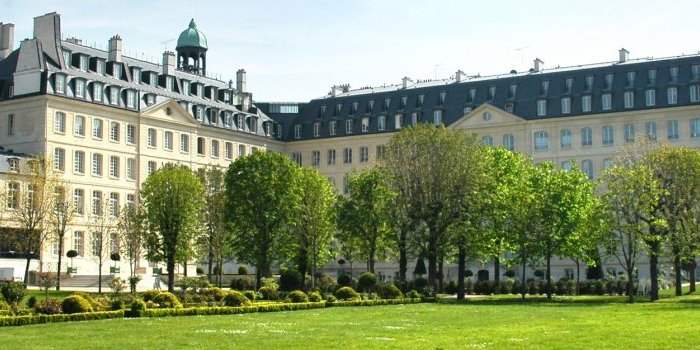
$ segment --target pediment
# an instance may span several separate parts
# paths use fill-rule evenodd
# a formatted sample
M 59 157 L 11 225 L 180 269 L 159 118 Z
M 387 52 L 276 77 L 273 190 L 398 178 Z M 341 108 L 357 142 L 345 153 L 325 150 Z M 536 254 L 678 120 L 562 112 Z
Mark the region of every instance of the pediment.
M 198 125 L 199 123 L 191 114 L 178 103 L 171 99 L 169 99 L 160 103 L 150 106 L 141 113 L 144 117 L 166 121 L 173 123 L 192 125 Z
M 464 115 L 451 125 L 452 128 L 481 128 L 493 126 L 498 126 L 510 124 L 517 124 L 526 122 L 526 120 L 516 115 L 515 115 L 488 103 L 485 103 L 469 112 Z

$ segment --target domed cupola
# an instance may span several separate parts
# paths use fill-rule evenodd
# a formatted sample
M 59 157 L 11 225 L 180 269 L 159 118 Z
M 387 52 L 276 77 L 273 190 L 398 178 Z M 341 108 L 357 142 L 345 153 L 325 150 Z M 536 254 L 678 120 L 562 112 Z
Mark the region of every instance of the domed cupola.
M 189 22 L 189 27 L 180 34 L 177 41 L 176 49 L 178 56 L 178 69 L 196 74 L 202 75 L 206 75 L 206 52 L 208 48 L 206 36 L 202 32 L 198 30 L 194 18 Z

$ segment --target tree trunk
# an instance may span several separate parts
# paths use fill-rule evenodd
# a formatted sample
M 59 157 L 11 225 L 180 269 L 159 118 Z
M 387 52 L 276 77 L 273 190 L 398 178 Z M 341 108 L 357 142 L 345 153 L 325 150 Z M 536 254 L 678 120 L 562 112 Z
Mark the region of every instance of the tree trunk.
M 695 293 L 696 291 L 696 271 L 697 265 L 694 257 L 693 256 L 689 262 L 689 270 L 688 268 L 689 276 L 689 293 Z
M 56 287 L 56 291 L 60 291 L 61 273 L 62 260 L 64 245 L 63 238 L 62 234 L 60 238 L 59 236 L 59 244 L 58 259 L 57 266 Z
M 183 273 L 184 277 L 187 277 L 188 275 L 188 271 L 187 260 L 186 258 L 183 262 Z
M 368 271 L 374 274 L 375 272 L 375 250 L 373 249 L 371 249 L 369 253 L 368 262 Z
M 399 246 L 399 281 L 402 282 L 402 285 L 405 285 L 406 279 L 408 261 L 407 260 L 407 251 L 405 239 L 405 235 L 402 230 Z
M 526 274 L 526 261 L 523 259 L 521 262 L 522 267 L 521 282 L 521 298 L 524 302 L 525 299 L 526 289 L 527 288 L 526 283 L 525 272 Z
M 166 267 L 168 270 L 168 279 L 167 283 L 168 291 L 172 293 L 173 291 L 174 293 L 174 278 L 175 260 L 174 256 L 168 256 L 167 258 Z
M 441 256 L 439 259 L 438 270 L 438 278 L 439 276 L 438 283 L 438 291 L 441 292 L 443 291 L 444 279 L 443 266 L 444 268 L 444 257 Z
M 28 284 L 28 275 L 31 259 L 31 255 L 28 251 L 26 254 L 26 262 L 24 274 L 24 286 L 26 290 L 26 288 Z
M 633 277 L 634 270 L 633 267 L 631 267 L 627 269 L 627 277 L 626 290 L 628 297 L 628 302 L 630 303 L 634 303 L 634 292 L 633 288 L 634 284 Z
M 575 291 L 575 295 L 579 295 L 580 293 L 580 260 L 578 259 L 576 259 L 576 280 Z
M 437 290 L 437 251 L 436 244 L 430 240 L 428 248 L 428 277 L 429 285 L 434 289 L 432 290 Z
M 222 288 L 223 280 L 223 259 L 219 259 L 217 265 L 218 266 L 217 271 L 217 286 L 220 288 Z
M 552 292 L 551 271 L 551 254 L 547 253 L 546 260 L 546 281 L 545 288 L 548 301 L 552 299 Z
M 98 264 L 98 294 L 101 294 L 102 292 L 102 269 L 103 265 L 101 257 Z
M 213 279 L 212 272 L 214 261 L 213 250 L 211 246 L 211 242 L 209 243 L 208 258 L 208 267 L 207 276 L 209 281 L 211 282 L 215 281 Z M 218 272 L 217 275 L 218 277 Z
M 494 257 L 494 280 L 497 287 L 500 283 L 500 260 L 498 255 Z
M 681 296 L 682 294 L 682 272 L 681 259 L 679 255 L 675 253 L 674 259 L 673 266 L 674 264 L 675 280 L 675 295 L 677 296 Z
M 649 258 L 650 270 L 651 287 L 650 296 L 651 301 L 655 301 L 659 299 L 659 292 L 658 277 L 659 273 L 658 268 L 658 256 L 660 252 L 660 244 L 657 242 L 652 242 L 650 245 L 650 249 L 651 253 Z
M 465 286 L 464 282 L 465 276 L 465 271 L 466 253 L 464 247 L 459 247 L 458 258 L 458 266 L 457 299 L 460 300 L 464 300 L 465 296 L 465 292 L 464 288 Z

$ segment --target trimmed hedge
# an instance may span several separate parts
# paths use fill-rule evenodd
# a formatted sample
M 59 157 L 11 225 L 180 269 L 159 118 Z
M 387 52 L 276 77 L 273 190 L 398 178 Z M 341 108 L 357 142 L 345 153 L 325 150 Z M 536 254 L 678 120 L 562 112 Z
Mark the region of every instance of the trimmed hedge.
M 387 299 L 365 300 L 338 301 L 331 303 L 329 303 L 325 306 L 330 307 L 356 306 L 370 306 L 391 305 L 408 304 L 421 303 L 423 299 L 419 298 L 405 298 L 403 299 Z
M 91 312 L 85 313 L 65 314 L 45 315 L 32 315 L 9 317 L 0 317 L 0 327 L 11 326 L 18 326 L 36 324 L 73 321 L 82 321 L 108 319 L 120 318 L 124 318 L 124 310 L 120 310 L 116 311 Z
M 326 305 L 323 301 L 316 303 L 284 303 L 270 304 L 258 306 L 228 307 L 204 307 L 171 309 L 148 309 L 141 313 L 142 317 L 155 317 L 178 316 L 211 315 L 220 315 L 239 314 L 261 312 L 268 312 L 289 311 L 324 308 Z

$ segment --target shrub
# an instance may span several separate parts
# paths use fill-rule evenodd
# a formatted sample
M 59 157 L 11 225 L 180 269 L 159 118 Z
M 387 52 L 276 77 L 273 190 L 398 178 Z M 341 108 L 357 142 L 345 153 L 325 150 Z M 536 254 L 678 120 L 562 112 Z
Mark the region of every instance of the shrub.
M 259 293 L 261 294 L 261 298 L 265 300 L 278 300 L 279 298 L 279 294 L 277 290 L 277 289 L 270 287 L 266 286 L 259 288 Z
M 248 271 L 246 267 L 241 265 L 241 266 L 238 267 L 238 274 L 241 275 L 247 275 L 248 273 Z
M 337 301 L 337 298 L 332 294 L 328 294 L 326 297 L 326 302 L 329 303 L 333 303 Z
M 10 310 L 10 306 L 5 300 L 1 299 L 0 300 L 0 311 L 6 311 Z
M 33 306 L 34 310 L 38 313 L 45 314 L 49 314 L 49 315 L 61 313 L 62 309 L 61 301 L 54 299 L 50 298 L 37 303 Z
M 196 274 L 199 275 L 203 275 L 204 273 L 204 271 L 201 267 L 197 267 L 196 270 Z
M 406 293 L 406 297 L 412 299 L 421 298 L 421 294 L 417 291 L 414 289 L 413 289 Z
M 612 295 L 610 296 L 617 294 L 618 291 L 617 286 L 617 281 L 613 280 L 610 280 L 605 282 L 605 287 L 607 294 Z
M 29 297 L 26 303 L 27 307 L 31 309 L 32 307 L 33 309 L 37 302 L 37 300 L 36 296 L 33 295 Z
M 255 288 L 255 284 L 253 279 L 249 277 L 246 276 L 244 277 L 233 278 L 230 285 L 231 289 L 240 290 L 250 290 Z
M 72 295 L 63 299 L 61 306 L 63 313 L 69 314 L 78 313 L 92 312 L 94 310 L 90 304 L 85 298 L 80 295 Z
M 535 281 L 533 280 L 531 280 L 527 282 L 528 292 L 528 294 L 532 295 L 537 294 L 540 292 L 539 288 L 539 284 Z
M 160 308 L 181 308 L 182 305 L 178 298 L 172 293 L 163 291 L 159 293 L 154 297 L 152 301 L 157 304 L 158 304 Z
M 65 314 L 43 315 L 29 315 L 13 317 L 0 317 L 0 327 L 7 326 L 18 326 L 36 324 L 59 322 L 96 320 L 105 319 L 124 318 L 124 313 L 123 309 L 118 311 L 96 312 L 87 313 Z
M 426 288 L 428 285 L 428 281 L 426 278 L 422 277 L 419 277 L 414 280 L 414 288 L 418 290 L 422 290 Z
M 601 280 L 594 280 L 592 284 L 592 293 L 593 293 L 597 295 L 603 295 L 605 292 L 605 285 L 603 281 Z
M 352 276 L 344 273 L 342 274 L 340 274 L 337 279 L 337 285 L 341 286 L 350 287 L 352 286 Z
M 393 284 L 388 284 L 386 285 L 381 287 L 379 290 L 381 297 L 385 299 L 396 299 L 403 298 L 403 294 L 399 288 Z
M 474 284 L 472 280 L 473 279 L 467 279 L 465 282 L 465 293 L 468 294 L 474 294 Z
M 204 293 L 208 299 L 218 302 L 222 301 L 226 294 L 226 292 L 220 288 L 214 287 L 212 288 L 207 288 L 205 293 Z
M 250 300 L 251 301 L 255 301 L 257 298 L 257 293 L 253 290 L 247 290 L 243 292 L 244 296 Z
M 99 302 L 94 299 L 90 294 L 83 292 L 73 292 L 72 295 L 79 296 L 86 300 L 90 305 L 93 310 L 91 311 L 99 311 L 102 306 Z
M 292 303 L 305 303 L 309 302 L 309 298 L 303 291 L 299 290 L 295 290 L 295 291 L 290 292 L 287 297 Z
M 445 293 L 449 294 L 453 294 L 457 293 L 458 286 L 457 285 L 456 281 L 451 281 L 453 280 L 449 281 L 445 287 Z
M 153 299 L 161 292 L 158 290 L 150 290 L 143 292 L 142 296 L 144 302 L 153 301 Z
M 265 277 L 261 279 L 262 288 L 263 287 L 267 287 L 272 288 L 276 290 L 279 290 L 279 286 L 277 282 L 274 278 L 269 278 Z
M 111 301 L 110 309 L 113 311 L 120 310 L 124 308 L 124 301 L 118 298 L 116 298 Z
M 5 282 L 0 289 L 0 292 L 6 301 L 15 307 L 16 307 L 23 298 L 25 294 L 26 290 L 23 284 L 19 282 Z
M 342 287 L 335 292 L 335 297 L 340 300 L 360 300 L 360 295 L 351 287 Z
M 516 274 L 516 272 L 515 271 L 511 269 L 512 270 L 508 270 L 504 273 L 504 277 L 505 276 L 509 278 L 514 278 Z
M 316 286 L 323 292 L 331 292 L 335 290 L 337 285 L 336 280 L 332 278 L 332 277 L 325 274 L 322 274 L 318 277 Z
M 280 289 L 283 291 L 290 291 L 297 290 L 303 288 L 304 279 L 301 273 L 296 270 L 292 269 L 287 269 L 280 272 Z
M 130 304 L 130 308 L 127 316 L 134 317 L 140 317 L 143 312 L 147 309 L 147 305 L 146 304 L 143 300 L 136 299 Z
M 230 307 L 249 306 L 251 305 L 251 301 L 242 293 L 238 291 L 231 291 L 227 293 L 223 300 L 223 304 Z
M 323 299 L 320 293 L 315 291 L 308 294 L 308 298 L 310 302 L 321 302 Z
M 514 283 L 512 280 L 507 280 L 505 281 L 500 281 L 497 287 L 497 291 L 495 291 L 499 294 L 509 294 L 513 291 L 513 287 Z
M 377 283 L 377 278 L 375 274 L 370 272 L 364 272 L 359 276 L 358 281 L 358 285 L 359 289 L 363 291 L 368 292 L 373 290 Z

